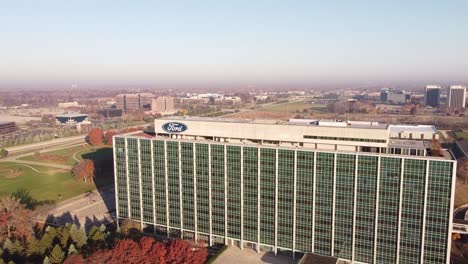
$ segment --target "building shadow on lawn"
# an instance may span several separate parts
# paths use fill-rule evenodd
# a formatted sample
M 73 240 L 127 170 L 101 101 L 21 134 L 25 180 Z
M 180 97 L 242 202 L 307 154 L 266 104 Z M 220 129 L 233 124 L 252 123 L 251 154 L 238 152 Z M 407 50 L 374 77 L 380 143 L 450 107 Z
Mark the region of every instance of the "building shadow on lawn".
M 96 188 L 103 200 L 107 209 L 109 212 L 114 211 L 116 207 L 115 203 L 114 182 L 113 152 L 113 148 L 100 148 L 93 152 L 82 155 L 83 159 L 89 159 L 94 162 L 95 170 L 95 174 L 94 183 Z

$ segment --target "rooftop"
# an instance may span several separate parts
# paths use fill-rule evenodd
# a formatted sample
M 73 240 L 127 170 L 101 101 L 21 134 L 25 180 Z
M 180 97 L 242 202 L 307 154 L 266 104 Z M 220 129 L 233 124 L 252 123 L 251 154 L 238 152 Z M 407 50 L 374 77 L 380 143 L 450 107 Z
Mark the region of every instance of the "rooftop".
M 80 117 L 87 116 L 87 114 L 81 114 L 78 113 L 74 114 L 62 114 L 56 115 L 56 117 L 71 118 L 76 117 Z
M 14 122 L 12 121 L 0 121 L 0 125 L 6 124 L 10 124 L 13 123 L 14 125 Z
M 393 125 L 370 121 L 354 121 L 334 120 L 302 119 L 289 119 L 288 121 L 278 120 L 263 120 L 241 119 L 234 119 L 214 117 L 215 118 L 207 117 L 194 117 L 173 116 L 162 118 L 162 120 L 173 121 L 191 121 L 214 122 L 239 123 L 266 124 L 288 125 L 307 126 L 334 127 L 360 128 L 390 130 L 388 131 L 392 133 L 396 133 L 405 131 L 408 132 L 433 133 L 437 133 L 435 126 L 429 125 L 417 125 L 397 124 Z

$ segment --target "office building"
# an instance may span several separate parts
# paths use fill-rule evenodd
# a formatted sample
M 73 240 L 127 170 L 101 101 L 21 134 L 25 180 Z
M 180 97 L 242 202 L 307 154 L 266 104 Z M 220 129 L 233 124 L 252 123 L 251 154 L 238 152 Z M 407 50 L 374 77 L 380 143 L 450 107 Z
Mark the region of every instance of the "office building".
M 242 102 L 241 101 L 240 97 L 234 96 L 226 96 L 218 94 L 213 94 L 210 93 L 206 94 L 201 94 L 195 95 L 188 97 L 184 97 L 180 98 L 180 104 L 183 105 L 206 104 L 221 105 L 238 105 Z
M 88 115 L 86 114 L 61 114 L 55 116 L 57 126 L 58 125 L 72 125 L 79 124 L 84 122 L 85 123 L 89 122 L 88 119 Z
M 97 113 L 101 115 L 106 118 L 122 117 L 123 111 L 122 109 L 112 108 L 105 108 L 97 111 Z
M 15 132 L 17 129 L 16 123 L 15 122 L 5 121 L 0 121 L 0 135 L 9 134 Z
M 413 125 L 390 125 L 373 122 L 343 122 L 332 120 L 293 120 L 275 123 L 217 119 L 172 117 L 155 120 L 155 136 L 137 132 L 114 137 L 114 151 L 117 215 L 119 220 L 128 219 L 140 222 L 143 228 L 172 237 L 207 240 L 210 244 L 219 243 L 266 251 L 300 253 L 309 252 L 357 263 L 449 263 L 456 160 L 426 156 L 431 140 L 437 138 L 437 131 L 433 126 Z
M 154 95 L 150 93 L 138 93 L 134 94 L 120 94 L 116 96 L 116 108 L 121 109 L 125 112 L 129 112 L 139 110 L 150 110 L 151 108 L 151 104 L 152 100 L 154 97 Z
M 440 94 L 441 88 L 441 87 L 437 85 L 427 85 L 425 88 L 425 95 L 424 97 L 425 101 L 425 105 L 428 106 L 435 107 L 439 107 L 440 105 L 440 98 L 441 92 Z
M 70 102 L 58 103 L 58 108 L 78 108 L 87 107 L 84 105 L 80 105 L 78 102 L 74 101 L 72 102 Z
M 411 101 L 411 97 L 410 93 L 404 91 L 394 90 L 383 88 L 380 94 L 380 101 L 390 104 L 405 104 L 410 102 Z
M 153 98 L 151 106 L 151 109 L 152 113 L 158 113 L 162 115 L 168 115 L 176 113 L 177 111 L 174 106 L 175 105 L 175 101 L 174 97 L 163 96 L 159 96 L 161 97 Z
M 466 88 L 465 86 L 457 85 L 452 85 L 448 87 L 447 98 L 447 104 L 449 109 L 454 109 L 459 110 L 464 108 L 465 107 L 466 99 Z

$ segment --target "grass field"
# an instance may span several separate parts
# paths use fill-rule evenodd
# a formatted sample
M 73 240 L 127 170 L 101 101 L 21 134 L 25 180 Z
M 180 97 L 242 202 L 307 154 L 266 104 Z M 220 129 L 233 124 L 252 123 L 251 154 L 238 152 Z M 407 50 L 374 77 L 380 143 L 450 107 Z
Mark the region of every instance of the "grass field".
M 298 111 L 301 112 L 306 109 L 314 111 L 323 112 L 327 111 L 326 106 L 327 105 L 319 104 L 313 104 L 302 102 L 294 102 L 290 103 L 286 103 L 274 105 L 270 105 L 261 109 L 261 111 L 282 112 L 288 112 L 293 113 Z
M 17 164 L 15 163 L 6 162 L 4 163 L 0 163 L 0 193 L 13 193 L 19 190 L 24 189 L 28 190 L 32 198 L 36 199 L 40 201 L 47 200 L 52 200 L 57 201 L 65 199 L 96 189 L 96 187 L 94 183 L 77 182 L 73 180 L 69 171 L 37 166 L 30 166 L 39 171 L 38 173 L 26 165 Z
M 457 139 L 458 140 L 468 140 L 468 130 L 464 130 L 461 132 L 457 131 L 453 131 L 453 133 Z
M 33 155 L 22 157 L 19 160 L 35 161 L 48 163 L 52 163 L 68 165 L 72 166 L 77 162 L 74 157 L 75 156 L 78 160 L 82 160 L 82 159 L 90 154 L 94 153 L 100 149 L 111 148 L 111 146 L 103 146 L 95 147 L 88 145 L 81 145 L 83 146 L 78 146 L 66 148 L 49 152 L 42 152 L 39 156 Z

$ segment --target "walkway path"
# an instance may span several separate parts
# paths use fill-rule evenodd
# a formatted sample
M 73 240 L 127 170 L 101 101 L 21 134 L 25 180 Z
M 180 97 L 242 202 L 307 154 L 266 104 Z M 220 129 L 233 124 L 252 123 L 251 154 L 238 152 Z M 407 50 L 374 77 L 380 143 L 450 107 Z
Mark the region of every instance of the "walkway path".
M 2 159 L 0 162 L 9 162 L 23 164 L 40 166 L 56 168 L 58 169 L 71 170 L 73 166 L 60 164 L 41 162 L 29 161 L 13 159 Z M 40 172 L 35 169 L 34 170 L 38 172 Z

